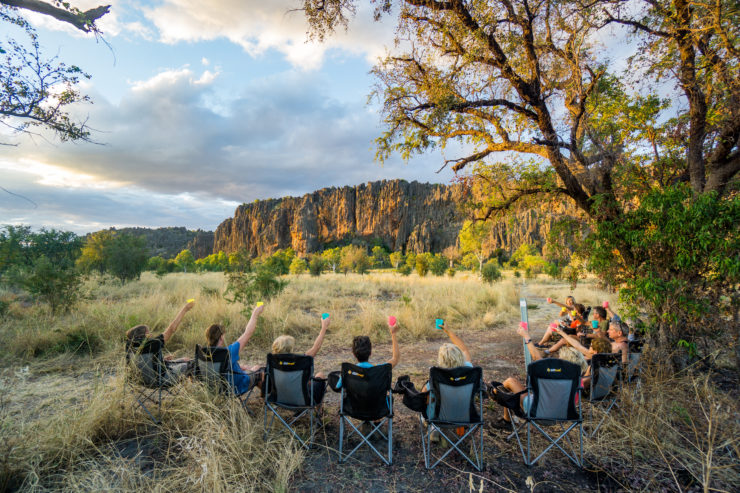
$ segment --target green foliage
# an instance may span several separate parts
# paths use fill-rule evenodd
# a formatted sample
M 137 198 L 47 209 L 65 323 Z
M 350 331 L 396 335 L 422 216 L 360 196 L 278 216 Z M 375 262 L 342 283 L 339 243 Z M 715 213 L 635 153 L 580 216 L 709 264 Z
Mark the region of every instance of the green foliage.
M 416 263 L 416 258 L 417 254 L 414 252 L 407 252 L 405 260 L 406 265 L 412 270 L 415 269 Z
M 131 280 L 138 279 L 148 262 L 146 243 L 143 238 L 125 234 L 119 234 L 114 236 L 105 249 L 104 254 L 106 261 L 105 267 L 106 271 L 124 283 Z
M 527 257 L 539 256 L 539 253 L 534 245 L 524 243 L 526 244 L 520 245 L 518 249 L 513 253 L 509 261 L 512 267 L 517 267 Z
M 486 258 L 484 254 L 484 242 L 490 231 L 490 226 L 481 221 L 465 221 L 460 231 L 459 235 L 460 251 L 464 254 L 473 254 L 478 261 L 478 269 L 482 269 L 483 262 Z
M 278 250 L 262 262 L 262 266 L 277 275 L 287 275 L 290 271 L 290 266 L 295 255 L 293 248 L 286 248 L 288 249 Z
M 335 273 L 339 267 L 341 260 L 341 249 L 338 247 L 324 250 L 321 255 L 327 265 L 331 268 L 333 273 Z
M 490 260 L 484 264 L 481 270 L 481 279 L 490 284 L 500 279 L 501 279 L 502 275 L 497 260 Z
M 52 313 L 56 313 L 59 309 L 68 310 L 77 300 L 81 283 L 81 275 L 71 262 L 61 263 L 55 263 L 43 255 L 34 260 L 31 266 L 22 267 L 14 271 L 11 275 L 11 284 L 20 287 L 32 295 L 49 304 Z
M 244 310 L 249 310 L 250 306 L 259 300 L 264 301 L 268 300 L 280 293 L 287 285 L 289 281 L 279 279 L 275 273 L 269 268 L 263 265 L 253 272 L 232 271 L 227 274 L 227 286 L 224 297 L 228 302 L 244 304 Z
M 106 271 L 107 258 L 106 249 L 111 242 L 116 233 L 110 230 L 103 230 L 92 234 L 87 237 L 79 258 L 77 262 L 78 267 L 85 273 L 96 271 L 102 274 Z
M 446 272 L 449 277 L 454 277 L 456 273 L 456 270 L 453 268 L 448 268 Z
M 438 254 L 434 254 L 429 260 L 429 269 L 433 275 L 438 276 L 443 276 L 448 268 L 448 262 L 445 258 Z
M 291 262 L 289 269 L 290 274 L 298 275 L 304 273 L 307 269 L 307 265 L 306 261 L 296 256 Z
M 404 261 L 404 257 L 402 252 L 398 251 L 397 251 L 390 253 L 389 258 L 390 262 L 393 267 L 393 268 L 398 269 L 399 265 Z
M 360 274 L 366 273 L 370 267 L 371 261 L 366 252 L 365 248 L 355 245 L 350 245 L 341 249 L 341 255 L 340 268 L 345 274 L 350 271 L 353 271 Z
M 407 264 L 405 263 L 401 265 L 395 270 L 399 273 L 404 276 L 407 276 L 411 274 L 412 270 L 412 268 Z
M 322 272 L 325 267 L 325 262 L 322 256 L 318 255 L 312 255 L 308 264 L 308 269 L 311 276 L 318 277 Z
M 372 249 L 372 265 L 375 267 L 384 267 L 388 266 L 390 262 L 389 255 L 385 248 L 381 246 L 374 246 Z
M 740 197 L 722 198 L 715 192 L 696 194 L 686 185 L 678 185 L 664 190 L 655 190 L 646 196 L 635 209 L 624 214 L 620 221 L 605 221 L 598 224 L 595 232 L 589 240 L 591 268 L 604 279 L 615 285 L 621 286 L 620 299 L 635 312 L 640 306 L 648 310 L 648 326 L 659 331 L 663 340 L 674 347 L 680 339 L 697 344 L 702 336 L 725 336 L 723 329 L 732 313 L 732 295 L 740 279 Z
M 479 270 L 480 264 L 478 259 L 474 253 L 470 253 L 463 256 L 460 264 L 464 269 L 469 270 L 474 272 Z
M 423 253 L 416 256 L 415 270 L 420 277 L 425 277 L 429 270 L 429 260 L 431 255 L 427 253 Z
M 193 272 L 195 269 L 195 260 L 189 249 L 184 249 L 178 253 L 174 260 L 179 270 L 183 272 Z

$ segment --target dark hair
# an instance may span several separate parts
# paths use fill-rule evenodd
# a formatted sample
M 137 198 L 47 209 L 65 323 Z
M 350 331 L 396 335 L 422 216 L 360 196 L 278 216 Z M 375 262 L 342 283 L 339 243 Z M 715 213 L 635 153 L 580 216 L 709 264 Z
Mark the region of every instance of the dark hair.
M 353 354 L 359 362 L 367 362 L 371 354 L 372 348 L 371 342 L 369 336 L 357 336 L 353 338 L 352 349 Z
M 583 304 L 577 303 L 573 305 L 579 315 L 583 315 L 585 311 L 585 307 Z
M 598 306 L 594 308 L 594 311 L 599 314 L 600 318 L 606 319 L 607 315 L 606 309 Z
M 142 324 L 133 327 L 126 332 L 126 337 L 129 344 L 133 346 L 138 346 L 146 339 L 146 335 L 148 330 L 148 326 Z
M 205 332 L 205 336 L 207 341 L 208 346 L 217 346 L 220 339 L 224 332 L 221 326 L 217 324 L 213 324 L 207 328 Z

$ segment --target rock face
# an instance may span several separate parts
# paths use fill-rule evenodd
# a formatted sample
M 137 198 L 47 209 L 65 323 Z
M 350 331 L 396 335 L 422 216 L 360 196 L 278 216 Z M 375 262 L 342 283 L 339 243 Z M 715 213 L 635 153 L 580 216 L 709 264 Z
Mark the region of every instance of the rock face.
M 192 255 L 196 259 L 204 258 L 213 252 L 214 238 L 214 233 L 211 231 L 207 231 L 197 230 L 195 237 L 190 240 L 187 245 L 187 249 L 191 251 Z
M 244 204 L 238 207 L 233 218 L 227 219 L 218 226 L 214 234 L 213 251 L 233 252 L 244 248 L 252 255 L 258 256 L 289 247 L 301 254 L 319 251 L 327 245 L 347 243 L 358 240 L 370 243 L 378 240 L 392 250 L 421 251 L 438 252 L 455 243 L 464 218 L 457 207 L 463 198 L 463 188 L 457 185 L 450 186 L 393 180 L 373 182 L 352 187 L 327 188 L 299 197 L 289 197 Z

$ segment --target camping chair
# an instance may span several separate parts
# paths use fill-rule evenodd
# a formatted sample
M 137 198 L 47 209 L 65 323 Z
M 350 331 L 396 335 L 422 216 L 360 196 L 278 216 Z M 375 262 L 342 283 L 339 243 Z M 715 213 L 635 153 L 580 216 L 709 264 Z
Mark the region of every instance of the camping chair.
M 434 395 L 433 407 L 434 413 L 431 418 L 422 413 L 420 419 L 422 446 L 426 468 L 431 470 L 453 451 L 457 452 L 480 472 L 482 466 L 483 430 L 483 412 L 484 386 L 482 382 L 482 368 L 464 366 L 448 369 L 434 367 L 430 369 L 429 387 Z M 451 444 L 447 451 L 432 463 L 432 448 L 431 435 L 434 430 Z M 469 455 L 461 447 L 468 437 L 471 446 Z M 478 402 L 476 407 L 476 397 L 478 397 Z
M 163 348 L 164 344 L 161 338 L 148 339 L 139 343 L 126 342 L 126 354 L 127 370 L 125 374 L 124 388 L 130 389 L 136 402 L 157 425 L 159 421 L 147 406 L 147 402 L 157 406 L 157 414 L 161 415 L 163 392 L 169 392 L 170 388 L 177 382 L 178 378 L 167 370 L 163 357 Z
M 605 408 L 603 417 L 592 431 L 587 435 L 592 438 L 603 423 L 611 409 L 617 405 L 618 389 L 620 380 L 621 360 L 621 353 L 605 354 L 594 354 L 591 359 L 591 375 L 589 388 L 589 392 L 587 398 L 590 405 L 590 420 L 593 424 L 594 407 L 601 405 Z
M 641 382 L 640 378 L 641 374 L 641 353 L 644 342 L 641 340 L 633 340 L 628 343 L 629 347 L 629 359 L 627 365 L 625 379 L 626 382 L 631 383 L 635 382 L 637 387 L 639 388 Z
M 195 359 L 194 374 L 195 378 L 220 393 L 230 396 L 236 397 L 239 401 L 243 409 L 251 416 L 252 414 L 247 406 L 247 402 L 251 394 L 257 383 L 257 377 L 259 372 L 245 372 L 250 378 L 250 385 L 248 390 L 237 394 L 234 382 L 234 375 L 229 350 L 225 347 L 202 347 L 196 344 L 195 353 Z
M 289 354 L 268 354 L 265 385 L 265 412 L 264 416 L 265 438 L 272 427 L 275 416 L 306 449 L 310 448 L 313 442 L 316 411 L 321 404 L 321 400 L 316 401 L 313 390 L 313 382 L 326 380 L 313 378 L 313 357 L 305 355 Z M 294 424 L 303 416 L 308 416 L 310 424 L 309 435 L 305 438 L 301 437 L 294 428 Z M 295 413 L 291 418 L 285 419 L 279 414 L 279 409 L 286 409 Z M 271 418 L 268 425 L 268 411 Z
M 583 467 L 583 441 L 582 418 L 580 400 L 580 366 L 566 361 L 554 358 L 546 358 L 531 363 L 527 369 L 527 389 L 529 393 L 530 404 L 525 413 L 519 413 L 524 422 L 517 426 L 514 419 L 511 420 L 514 435 L 517 439 L 523 459 L 528 466 L 533 465 L 552 448 L 556 447 L 577 466 Z M 536 431 L 540 432 L 550 443 L 535 459 L 531 460 L 532 445 L 530 436 Z M 577 455 L 568 437 L 569 432 L 577 428 L 579 432 L 579 452 Z M 561 433 L 554 438 L 543 427 L 559 425 Z M 525 451 L 520 438 L 520 430 L 526 426 L 527 446 Z M 571 451 L 570 453 L 559 444 L 561 440 L 568 441 Z M 566 428 L 562 425 L 570 422 Z
M 365 443 L 386 465 L 392 464 L 392 443 L 393 399 L 391 395 L 392 373 L 392 366 L 388 363 L 367 368 L 363 368 L 349 363 L 343 363 L 341 369 L 342 382 L 340 408 L 339 461 L 343 462 L 348 458 Z M 349 453 L 343 454 L 345 422 L 349 427 L 348 441 L 352 435 L 357 434 L 361 441 Z M 369 441 L 376 433 L 386 441 L 388 448 L 385 456 Z M 370 424 L 370 431 L 365 435 L 355 424 L 352 420 L 358 420 Z M 387 424 L 386 433 L 381 430 L 382 424 Z

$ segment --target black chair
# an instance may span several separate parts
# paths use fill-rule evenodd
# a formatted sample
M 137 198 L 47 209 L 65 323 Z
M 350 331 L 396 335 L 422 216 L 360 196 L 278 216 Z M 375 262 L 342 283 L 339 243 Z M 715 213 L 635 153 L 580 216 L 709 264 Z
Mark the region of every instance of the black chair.
M 391 394 L 392 374 L 392 366 L 388 363 L 367 368 L 363 368 L 349 363 L 343 363 L 341 373 L 340 429 L 339 438 L 339 461 L 343 462 L 358 450 L 363 444 L 368 446 L 387 465 L 392 464 L 392 441 L 393 399 Z M 360 442 L 349 453 L 343 454 L 345 422 L 349 427 L 348 441 L 352 435 L 357 434 L 360 438 Z M 373 444 L 370 440 L 376 433 L 387 442 L 387 455 L 383 455 Z M 368 433 L 363 433 L 362 426 L 359 430 L 352 420 L 358 420 L 368 424 L 369 429 Z M 383 423 L 387 425 L 385 434 L 381 428 Z
M 579 467 L 583 467 L 583 435 L 581 405 L 581 387 L 580 383 L 581 369 L 579 365 L 555 358 L 546 358 L 531 363 L 527 368 L 527 388 L 530 404 L 524 413 L 519 413 L 523 423 L 517 426 L 514 419 L 511 420 L 513 433 L 516 438 L 526 465 L 532 466 L 552 448 L 557 447 L 567 457 Z M 532 445 L 531 436 L 534 431 L 540 432 L 550 443 L 535 459 L 531 460 Z M 579 453 L 575 451 L 567 436 L 575 428 L 579 433 Z M 527 439 L 526 453 L 519 435 L 522 427 L 526 427 Z M 544 428 L 558 425 L 560 429 L 560 435 L 553 437 Z M 560 444 L 561 439 L 569 442 L 571 452 L 566 451 Z M 570 422 L 567 428 L 562 425 Z
M 482 465 L 483 433 L 483 403 L 485 386 L 482 381 L 482 368 L 463 366 L 449 369 L 434 367 L 430 369 L 429 385 L 433 411 L 432 417 L 424 411 L 420 416 L 422 446 L 426 469 L 432 469 L 455 450 L 480 472 Z M 450 447 L 432 463 L 432 444 L 431 437 L 434 431 L 449 442 Z M 468 438 L 473 452 L 467 453 L 460 447 Z M 458 429 L 462 429 L 462 434 L 457 433 Z
M 196 345 L 195 352 L 194 377 L 216 391 L 226 395 L 236 397 L 245 411 L 250 415 L 252 415 L 247 406 L 248 400 L 259 379 L 259 372 L 243 372 L 251 378 L 249 388 L 243 392 L 237 392 L 234 380 L 234 373 L 228 348 L 224 347 L 204 347 Z
M 615 353 L 607 354 L 601 353 L 592 356 L 590 367 L 591 367 L 589 389 L 587 399 L 590 405 L 590 420 L 593 424 L 594 408 L 600 406 L 604 408 L 604 414 L 599 422 L 588 435 L 590 438 L 594 436 L 606 418 L 613 407 L 617 405 L 617 400 L 620 380 L 621 366 L 621 353 Z
M 310 448 L 313 442 L 314 432 L 314 423 L 318 406 L 321 404 L 326 385 L 326 380 L 314 378 L 313 356 L 290 354 L 267 354 L 267 361 L 265 387 L 265 412 L 264 416 L 265 438 L 272 427 L 275 416 L 305 448 Z M 310 424 L 309 435 L 305 438 L 301 437 L 294 428 L 294 424 L 303 416 L 308 416 Z M 294 412 L 293 416 L 286 419 L 279 412 L 280 408 Z M 268 425 L 268 413 L 270 413 L 270 419 Z
M 163 357 L 163 349 L 164 343 L 161 337 L 150 339 L 142 341 L 126 342 L 126 360 L 127 366 L 125 374 L 124 389 L 129 389 L 133 395 L 137 405 L 142 408 L 154 423 L 157 424 L 161 421 L 153 415 L 146 403 L 151 403 L 157 407 L 157 414 L 161 416 L 163 392 L 169 392 L 171 387 L 177 383 L 179 376 L 168 372 Z

